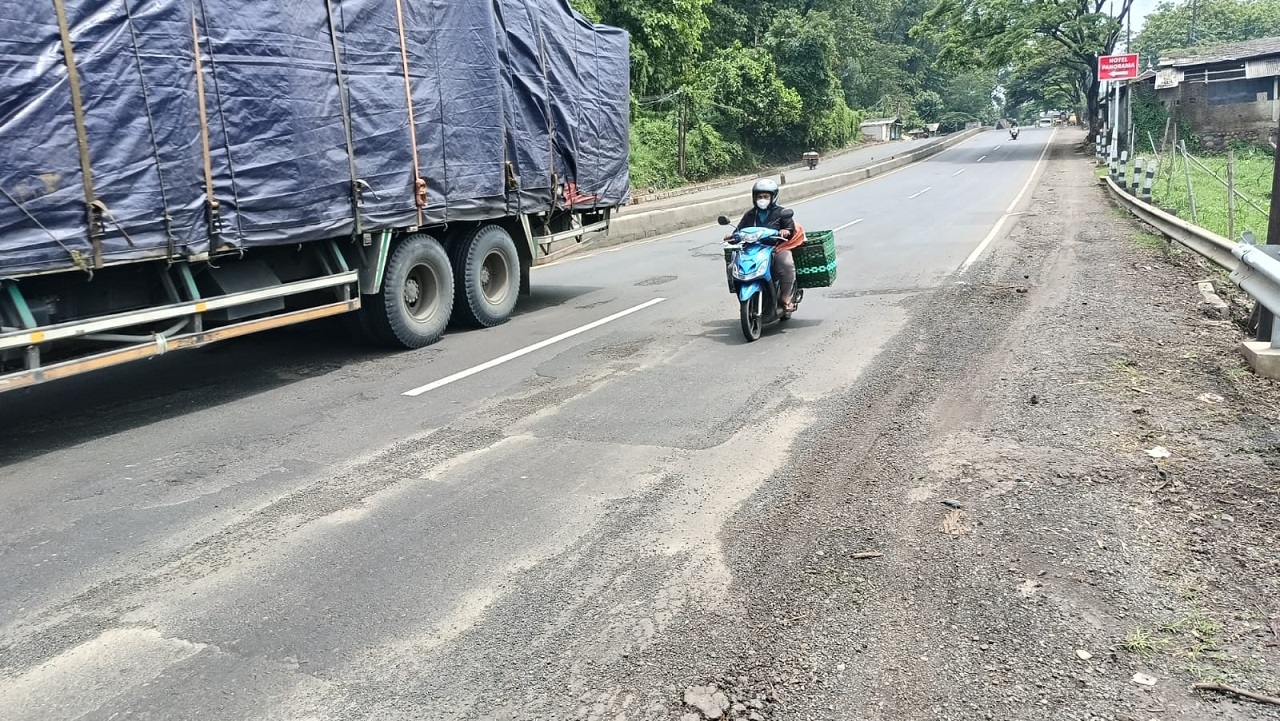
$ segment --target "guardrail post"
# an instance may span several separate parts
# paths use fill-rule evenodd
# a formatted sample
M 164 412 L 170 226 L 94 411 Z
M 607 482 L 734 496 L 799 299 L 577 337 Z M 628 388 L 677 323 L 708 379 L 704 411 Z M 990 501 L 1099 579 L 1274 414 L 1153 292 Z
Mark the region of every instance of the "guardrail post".
M 1147 202 L 1152 202 L 1153 196 L 1153 186 L 1159 160 L 1153 159 L 1147 164 L 1146 172 L 1141 195 L 1142 199 Z
M 1127 190 L 1127 179 L 1126 181 L 1128 167 L 1127 156 L 1127 152 L 1122 151 L 1120 154 L 1117 179 L 1116 181 L 1122 190 Z
M 1138 198 L 1142 181 L 1145 176 L 1144 170 L 1145 160 L 1139 157 L 1135 162 L 1134 171 L 1130 188 L 1130 194 Z
M 1240 347 L 1249 363 L 1259 375 L 1274 379 L 1280 379 L 1280 324 L 1277 320 L 1275 311 L 1280 310 L 1280 246 L 1256 246 L 1241 241 L 1233 251 L 1233 255 L 1241 261 L 1230 277 L 1233 282 L 1255 299 L 1262 314 L 1259 319 L 1257 338 L 1256 342 L 1246 342 Z
M 1271 201 L 1269 207 L 1269 220 L 1267 237 L 1265 243 L 1269 246 L 1280 245 L 1280 152 L 1276 152 L 1273 169 Z M 1271 331 L 1272 325 L 1266 321 L 1274 321 L 1277 316 L 1265 309 L 1260 315 L 1260 323 L 1258 337 L 1258 341 L 1273 341 L 1280 335 L 1273 332 L 1264 337 L 1264 322 L 1266 330 Z M 1277 140 L 1280 141 L 1280 126 L 1277 127 Z

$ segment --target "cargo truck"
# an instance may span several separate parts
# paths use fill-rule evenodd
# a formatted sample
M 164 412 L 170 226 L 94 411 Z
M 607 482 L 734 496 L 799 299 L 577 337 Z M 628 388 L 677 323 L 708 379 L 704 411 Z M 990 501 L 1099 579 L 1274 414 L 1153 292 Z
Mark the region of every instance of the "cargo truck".
M 0 392 L 295 323 L 346 313 L 377 342 L 411 349 L 434 343 L 450 325 L 493 326 L 508 320 L 519 294 L 529 292 L 531 267 L 608 228 L 613 211 L 628 200 L 629 46 L 624 31 L 587 22 L 563 0 L 326 0 L 262 3 L 255 0 L 53 0 L 41 4 L 5 0 L 0 15 Z

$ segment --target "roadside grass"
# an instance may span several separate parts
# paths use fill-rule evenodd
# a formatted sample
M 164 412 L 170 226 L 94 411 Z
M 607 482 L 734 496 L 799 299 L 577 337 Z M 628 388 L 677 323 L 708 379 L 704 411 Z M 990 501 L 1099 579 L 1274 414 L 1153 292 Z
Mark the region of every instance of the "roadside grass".
M 1238 676 L 1240 672 L 1249 670 L 1254 664 L 1234 657 L 1226 649 L 1223 624 L 1202 609 L 1195 609 L 1155 627 L 1138 627 L 1133 629 L 1118 643 L 1118 647 L 1148 661 L 1160 658 L 1175 664 L 1191 677 L 1200 682 L 1227 682 Z
M 1156 633 L 1150 630 L 1142 628 L 1135 628 L 1119 643 L 1120 647 L 1143 658 L 1149 658 L 1168 645 L 1168 640 L 1161 637 Z
M 1159 158 L 1159 165 L 1153 188 L 1153 201 L 1158 207 L 1175 212 L 1178 217 L 1196 224 L 1225 237 L 1229 231 L 1227 189 L 1224 183 L 1227 177 L 1227 159 L 1226 155 L 1196 157 L 1212 174 L 1191 163 L 1185 167 L 1182 158 L 1175 154 L 1167 154 Z M 1242 148 L 1235 152 L 1235 183 L 1238 190 L 1262 210 L 1252 207 L 1241 198 L 1236 198 L 1235 223 L 1236 240 L 1245 231 L 1251 231 L 1260 242 L 1265 240 L 1268 218 L 1274 162 L 1272 155 L 1260 149 Z M 1191 209 L 1191 194 L 1195 197 L 1196 210 L 1194 218 Z M 1189 172 L 1193 193 L 1188 193 L 1187 177 Z M 1156 156 L 1147 154 L 1143 159 L 1148 162 Z
M 1133 242 L 1136 248 L 1143 250 L 1158 251 L 1163 253 L 1169 251 L 1169 244 L 1164 236 L 1146 232 L 1139 232 L 1134 234 L 1133 238 Z

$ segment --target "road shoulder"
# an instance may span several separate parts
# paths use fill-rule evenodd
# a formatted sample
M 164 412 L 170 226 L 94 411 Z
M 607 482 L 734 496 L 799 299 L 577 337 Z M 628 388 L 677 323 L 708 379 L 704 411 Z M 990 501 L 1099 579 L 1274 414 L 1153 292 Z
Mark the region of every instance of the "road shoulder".
M 1280 718 L 1280 709 L 1190 688 L 1197 681 L 1220 682 L 1275 696 L 1280 690 L 1274 620 L 1280 616 L 1280 525 L 1274 511 L 1280 488 L 1279 392 L 1274 384 L 1254 377 L 1234 350 L 1242 335 L 1233 320 L 1206 316 L 1194 282 L 1217 274 L 1193 257 L 1167 248 L 1110 205 L 1073 136 L 1059 136 L 1030 205 L 1018 225 L 957 283 L 912 302 L 916 318 L 854 390 L 823 405 L 820 422 L 795 449 L 793 471 L 781 475 L 729 522 L 724 538 L 735 581 L 729 606 L 716 619 L 697 619 L 667 635 L 683 641 L 645 654 L 667 669 L 671 688 L 722 691 L 731 705 L 726 718 L 859 718 L 1137 719 Z

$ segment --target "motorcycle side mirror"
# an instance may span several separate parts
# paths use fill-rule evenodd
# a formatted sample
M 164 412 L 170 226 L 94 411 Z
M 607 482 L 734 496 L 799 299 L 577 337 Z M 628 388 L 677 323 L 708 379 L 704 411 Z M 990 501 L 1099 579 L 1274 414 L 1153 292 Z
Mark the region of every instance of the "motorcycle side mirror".
M 794 211 L 790 209 L 784 209 L 779 215 L 780 218 L 785 219 L 791 219 L 794 215 Z
M 717 224 L 725 226 L 730 225 L 730 220 L 726 216 L 722 215 L 717 218 Z

